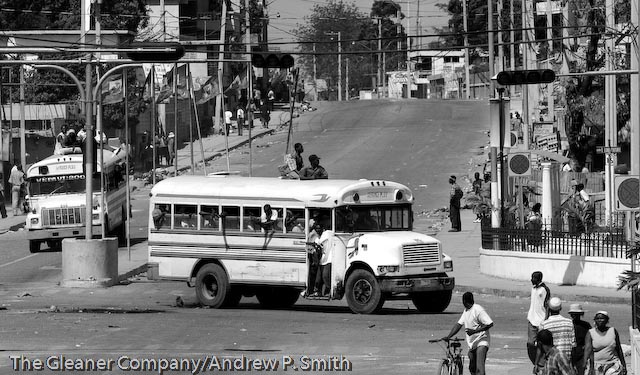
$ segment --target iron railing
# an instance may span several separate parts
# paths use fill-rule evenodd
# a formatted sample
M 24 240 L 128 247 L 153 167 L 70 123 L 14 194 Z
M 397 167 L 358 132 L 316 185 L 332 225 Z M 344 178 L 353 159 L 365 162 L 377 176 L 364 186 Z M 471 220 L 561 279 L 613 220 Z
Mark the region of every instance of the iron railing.
M 626 259 L 629 246 L 622 229 L 613 227 L 610 232 L 574 233 L 566 231 L 538 229 L 510 228 L 494 228 L 484 225 L 481 230 L 482 248 L 507 251 L 521 251 L 550 254 L 559 254 L 581 256 L 607 257 L 609 258 Z

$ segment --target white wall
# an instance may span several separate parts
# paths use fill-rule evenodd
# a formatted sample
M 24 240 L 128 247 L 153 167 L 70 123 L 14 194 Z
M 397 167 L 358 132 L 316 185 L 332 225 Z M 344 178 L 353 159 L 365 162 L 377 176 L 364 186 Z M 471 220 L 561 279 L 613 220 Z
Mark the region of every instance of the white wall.
M 544 275 L 546 282 L 557 284 L 591 286 L 611 288 L 617 288 L 618 277 L 622 272 L 631 268 L 630 261 L 626 259 L 622 259 L 551 254 L 545 254 L 525 252 L 490 250 L 480 249 L 480 270 L 481 274 L 516 280 L 529 281 L 533 271 L 541 271 Z

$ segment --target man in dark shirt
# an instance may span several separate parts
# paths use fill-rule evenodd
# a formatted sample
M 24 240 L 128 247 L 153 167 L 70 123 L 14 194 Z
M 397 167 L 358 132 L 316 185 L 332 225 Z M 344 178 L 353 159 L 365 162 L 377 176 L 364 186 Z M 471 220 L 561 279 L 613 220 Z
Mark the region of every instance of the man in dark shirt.
M 328 173 L 323 167 L 318 164 L 320 159 L 317 155 L 313 154 L 309 156 L 309 160 L 311 165 L 308 167 L 303 168 L 300 172 L 300 180 L 324 179 L 328 179 Z
M 581 318 L 584 314 L 581 304 L 571 304 L 568 312 L 573 321 L 576 343 L 576 347 L 573 348 L 572 359 L 573 364 L 576 369 L 576 375 L 583 375 L 585 370 L 585 361 L 584 357 L 585 341 L 585 337 L 591 326 L 588 322 L 581 320 Z

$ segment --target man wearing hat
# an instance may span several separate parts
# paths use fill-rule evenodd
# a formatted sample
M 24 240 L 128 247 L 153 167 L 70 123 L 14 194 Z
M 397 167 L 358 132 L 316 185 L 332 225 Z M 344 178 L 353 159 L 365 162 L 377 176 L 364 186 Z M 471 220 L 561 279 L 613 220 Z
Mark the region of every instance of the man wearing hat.
M 324 179 L 328 179 L 328 173 L 323 167 L 318 164 L 320 159 L 317 155 L 313 154 L 309 156 L 309 160 L 311 165 L 302 169 L 299 174 L 301 180 Z
M 539 329 L 542 330 L 546 329 L 552 333 L 554 346 L 567 357 L 571 361 L 573 349 L 576 345 L 573 323 L 570 319 L 563 317 L 560 313 L 563 305 L 559 297 L 552 297 L 548 303 L 549 317 L 540 324 Z M 534 373 L 537 373 L 540 366 L 543 355 L 542 351 L 539 344 L 534 367 Z
M 168 165 L 170 165 L 170 166 L 174 164 L 175 152 L 175 136 L 173 132 L 169 132 L 167 140 L 168 161 Z
M 460 201 L 463 195 L 461 188 L 457 185 L 455 176 L 451 175 L 449 179 L 449 184 L 451 185 L 450 194 L 450 204 L 449 208 L 450 214 L 451 228 L 449 232 L 461 232 L 460 206 Z
M 576 370 L 576 375 L 583 375 L 585 370 L 585 360 L 584 356 L 585 344 L 585 337 L 591 326 L 588 322 L 581 320 L 581 317 L 584 315 L 584 311 L 581 305 L 576 303 L 577 304 L 571 304 L 568 312 L 572 319 L 573 323 L 576 342 L 576 346 L 573 351 L 572 356 L 572 362 Z

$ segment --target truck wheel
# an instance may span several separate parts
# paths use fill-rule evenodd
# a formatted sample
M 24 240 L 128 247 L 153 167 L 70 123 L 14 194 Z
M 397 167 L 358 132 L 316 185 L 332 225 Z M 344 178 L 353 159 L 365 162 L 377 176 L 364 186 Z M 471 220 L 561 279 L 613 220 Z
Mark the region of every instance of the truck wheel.
M 218 308 L 222 307 L 230 291 L 230 287 L 227 275 L 223 268 L 216 264 L 205 264 L 198 272 L 196 278 L 196 296 L 201 304 L 207 306 L 214 308 Z
M 415 306 L 420 312 L 431 313 L 439 313 L 444 311 L 448 306 L 451 300 L 452 294 L 452 290 L 443 290 L 445 291 L 424 292 L 412 293 L 410 296 Z
M 348 305 L 353 312 L 360 314 L 370 314 L 379 311 L 385 302 L 378 283 L 375 277 L 368 271 L 361 269 L 357 269 L 350 274 L 346 283 L 346 297 Z
M 256 297 L 262 306 L 266 308 L 286 308 L 290 307 L 296 303 L 301 293 L 296 288 L 266 288 L 256 292 Z
M 29 247 L 30 253 L 36 253 L 40 251 L 41 243 L 41 241 L 37 240 L 29 240 Z

